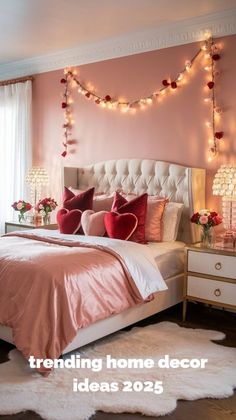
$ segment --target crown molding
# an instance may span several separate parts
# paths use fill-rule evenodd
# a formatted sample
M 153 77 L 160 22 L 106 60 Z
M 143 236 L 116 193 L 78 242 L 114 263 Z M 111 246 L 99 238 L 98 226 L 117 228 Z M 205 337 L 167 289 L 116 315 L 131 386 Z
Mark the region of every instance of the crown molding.
M 84 45 L 79 47 L 60 51 L 51 54 L 43 55 L 23 60 L 0 65 L 0 80 L 6 80 L 12 78 L 57 70 L 69 66 L 76 66 L 140 53 L 186 44 L 203 40 L 206 30 L 211 30 L 213 37 L 219 37 L 236 34 L 236 8 L 222 12 L 185 20 L 171 24 L 165 25 L 139 32 L 124 35 L 104 40 L 96 43 Z

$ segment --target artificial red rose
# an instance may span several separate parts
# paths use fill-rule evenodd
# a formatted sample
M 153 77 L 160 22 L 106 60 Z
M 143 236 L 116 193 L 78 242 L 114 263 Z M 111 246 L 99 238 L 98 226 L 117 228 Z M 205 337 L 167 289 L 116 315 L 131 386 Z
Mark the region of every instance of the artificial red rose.
M 65 82 L 66 84 L 66 79 L 64 78 L 63 78 L 59 81 L 64 84 Z
M 214 225 L 218 225 L 222 223 L 222 218 L 218 215 L 217 215 L 212 218 Z
M 90 94 L 91 96 L 90 92 L 88 92 L 84 95 L 88 98 L 90 98 Z
M 212 218 L 218 215 L 215 211 L 211 211 L 213 212 L 210 212 L 210 215 Z
M 61 154 L 62 157 L 65 157 L 67 155 L 67 151 L 63 151 Z
M 26 209 L 29 210 L 32 208 L 31 204 L 30 203 L 26 203 Z
M 171 87 L 172 89 L 176 89 L 177 88 L 177 84 L 174 80 L 172 83 L 171 81 Z
M 224 134 L 224 132 L 222 131 L 218 132 L 215 132 L 215 136 L 218 140 L 219 139 L 223 138 Z
M 66 102 L 62 102 L 61 106 L 62 108 L 66 108 L 67 107 L 67 103 Z
M 214 87 L 215 83 L 212 81 L 211 81 L 207 83 L 208 88 L 211 89 Z
M 100 99 L 96 99 L 95 102 L 96 104 L 100 104 L 101 100 L 100 102 Z
M 192 223 L 197 223 L 199 219 L 200 215 L 197 211 L 196 213 L 193 214 L 190 220 L 191 220 Z
M 166 87 L 170 85 L 170 84 L 165 78 L 162 82 L 162 84 Z
M 106 95 L 105 98 L 106 101 L 109 102 L 111 101 L 111 96 L 110 95 Z
M 213 60 L 216 61 L 217 61 L 221 58 L 219 54 L 213 54 L 212 57 Z

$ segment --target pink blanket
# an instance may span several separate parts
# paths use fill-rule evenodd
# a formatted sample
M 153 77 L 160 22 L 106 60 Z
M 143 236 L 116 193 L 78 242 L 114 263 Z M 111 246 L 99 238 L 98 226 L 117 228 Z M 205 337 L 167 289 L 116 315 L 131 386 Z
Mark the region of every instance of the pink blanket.
M 0 324 L 12 327 L 14 343 L 27 359 L 32 355 L 36 358 L 57 358 L 73 339 L 79 329 L 111 315 L 119 313 L 127 308 L 143 301 L 124 263 L 116 253 L 107 248 L 99 246 L 92 246 L 81 243 L 49 238 L 39 238 L 32 234 L 14 233 L 1 238 L 0 243 Z

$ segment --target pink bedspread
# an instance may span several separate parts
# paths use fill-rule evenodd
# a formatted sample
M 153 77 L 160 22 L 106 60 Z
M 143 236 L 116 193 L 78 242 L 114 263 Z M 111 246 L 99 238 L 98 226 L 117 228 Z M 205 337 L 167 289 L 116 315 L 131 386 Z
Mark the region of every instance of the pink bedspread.
M 73 242 L 56 239 L 36 237 L 32 234 L 8 234 L 0 240 L 0 324 L 11 327 L 13 331 L 13 338 L 16 346 L 28 359 L 31 354 L 38 358 L 57 358 L 73 339 L 79 329 L 113 314 L 119 313 L 127 308 L 143 301 L 121 258 L 111 250 L 98 246 L 88 246 L 79 242 Z

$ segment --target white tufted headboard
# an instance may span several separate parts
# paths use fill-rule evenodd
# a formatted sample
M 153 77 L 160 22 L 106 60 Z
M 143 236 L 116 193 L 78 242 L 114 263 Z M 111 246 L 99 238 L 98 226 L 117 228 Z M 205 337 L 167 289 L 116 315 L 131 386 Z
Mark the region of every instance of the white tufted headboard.
M 144 159 L 121 159 L 119 160 L 111 160 L 93 164 L 80 168 L 64 168 L 64 185 L 83 190 L 93 186 L 95 187 L 96 192 L 110 193 L 116 191 L 122 191 L 129 193 L 141 194 L 146 192 L 150 195 L 156 195 L 168 197 L 170 201 L 183 203 L 184 207 L 179 230 L 178 239 L 188 243 L 199 241 L 198 230 L 189 220 L 191 214 L 195 211 L 205 207 L 205 169 L 190 168 L 167 162 Z

